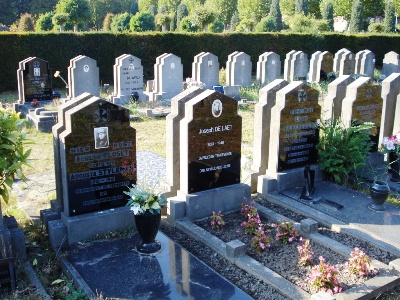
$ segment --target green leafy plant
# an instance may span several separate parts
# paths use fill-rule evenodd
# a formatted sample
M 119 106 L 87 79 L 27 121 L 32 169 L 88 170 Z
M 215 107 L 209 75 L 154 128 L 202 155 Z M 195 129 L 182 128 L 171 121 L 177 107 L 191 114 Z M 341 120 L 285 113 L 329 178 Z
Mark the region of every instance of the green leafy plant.
M 318 162 L 321 170 L 325 171 L 326 179 L 341 183 L 345 183 L 351 170 L 363 169 L 366 165 L 366 159 L 369 154 L 372 147 L 372 143 L 370 139 L 371 130 L 375 128 L 374 123 L 366 122 L 360 125 L 353 125 L 345 129 L 340 120 L 336 120 L 335 123 L 329 120 L 320 124 L 320 136 L 319 141 L 316 146 L 318 150 Z
M 256 231 L 251 243 L 251 245 L 255 250 L 256 253 L 259 254 L 264 251 L 271 246 L 272 240 L 267 234 L 265 230 L 261 227 L 259 227 Z
M 312 264 L 313 260 L 313 256 L 314 252 L 311 249 L 311 247 L 310 240 L 308 239 L 303 240 L 301 236 L 300 238 L 300 242 L 301 240 L 302 244 L 297 246 L 297 249 L 299 253 L 299 258 L 298 265 L 302 266 L 306 266 Z
M 312 267 L 311 271 L 307 274 L 306 282 L 309 286 L 312 293 L 316 293 L 320 291 L 324 291 L 329 293 L 334 294 L 338 293 L 342 291 L 342 287 L 339 286 L 337 277 L 338 273 L 338 269 L 330 265 L 325 263 L 325 259 L 321 256 L 319 258 L 320 263 Z
M 27 160 L 30 154 L 30 150 L 24 151 L 23 143 L 26 138 L 22 128 L 25 121 L 19 118 L 19 114 L 9 110 L 4 109 L 0 106 L 0 196 L 7 204 L 9 197 L 8 189 L 10 189 L 13 183 L 15 176 L 19 176 L 22 180 L 26 179 L 22 171 L 22 165 L 27 164 Z
M 213 229 L 218 230 L 225 226 L 225 220 L 224 222 L 223 217 L 224 215 L 220 212 L 222 211 L 218 211 L 216 214 L 213 210 L 210 223 L 212 228 Z
M 245 217 L 245 221 L 242 222 L 241 225 L 244 228 L 245 234 L 249 234 L 254 235 L 261 225 L 261 220 L 259 216 L 257 208 L 254 207 L 254 201 L 251 201 L 250 204 L 242 204 L 242 208 L 241 211 Z
M 129 202 L 125 205 L 130 206 L 135 215 L 154 214 L 161 214 L 161 208 L 167 206 L 167 200 L 165 196 L 161 195 L 161 196 L 153 192 L 150 188 L 138 185 L 133 184 L 129 189 L 129 191 L 124 193 L 129 196 Z
M 277 234 L 276 235 L 276 240 L 282 241 L 282 243 L 287 244 L 293 242 L 298 235 L 297 231 L 294 227 L 294 223 L 292 222 L 287 222 L 286 220 L 282 220 L 281 223 L 277 224 L 276 227 Z
M 371 260 L 366 253 L 359 249 L 359 248 L 355 247 L 353 251 L 351 252 L 349 260 L 345 263 L 345 267 L 350 270 L 350 272 L 359 276 L 365 276 L 369 274 L 370 274 L 369 265 L 370 267 Z

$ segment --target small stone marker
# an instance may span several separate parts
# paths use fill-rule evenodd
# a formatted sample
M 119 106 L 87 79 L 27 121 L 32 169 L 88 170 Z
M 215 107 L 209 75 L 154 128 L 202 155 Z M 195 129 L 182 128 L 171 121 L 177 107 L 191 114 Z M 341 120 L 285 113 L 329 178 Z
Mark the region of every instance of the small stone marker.
M 368 77 L 361 77 L 357 79 L 347 87 L 346 97 L 343 101 L 342 106 L 342 120 L 344 127 L 349 128 L 353 124 L 362 124 L 366 122 L 374 122 L 377 128 L 371 131 L 371 138 L 374 142 L 376 148 L 378 145 L 383 101 L 381 95 L 381 86 L 374 83 L 372 79 Z
M 112 102 L 116 104 L 122 104 L 130 100 L 130 98 L 133 93 L 137 93 L 138 100 L 144 101 L 143 86 L 143 68 L 140 59 L 132 55 L 124 54 L 116 58 L 116 62 L 114 66 L 114 94 L 112 97 Z
M 232 61 L 226 66 L 231 66 L 226 70 L 229 75 L 227 78 L 227 86 L 233 86 L 237 85 L 242 86 L 249 86 L 251 83 L 251 77 L 252 65 L 251 60 L 249 55 L 243 52 L 239 52 L 232 56 Z
M 259 60 L 257 63 L 257 80 L 263 85 L 271 82 L 280 77 L 281 71 L 281 63 L 280 56 L 277 54 L 273 52 L 266 52 L 259 56 Z
M 327 95 L 324 100 L 324 120 L 331 120 L 334 122 L 341 117 L 342 109 L 342 101 L 346 96 L 347 86 L 355 80 L 349 75 L 344 75 L 339 77 L 332 82 L 328 86 L 328 91 Z
M 81 94 L 86 92 L 91 94 L 95 96 L 99 96 L 100 92 L 99 70 L 97 66 L 97 62 L 93 59 L 89 57 L 85 56 L 79 56 L 70 61 L 70 66 L 69 73 L 70 71 L 69 91 L 69 95 L 70 99 L 75 98 Z
M 369 77 L 373 78 L 374 74 L 375 62 L 375 54 L 369 50 L 364 50 L 360 51 L 356 54 L 355 63 L 355 74 L 363 74 Z
M 392 74 L 393 73 L 399 73 L 400 71 L 400 58 L 399 54 L 393 51 L 390 52 L 385 54 L 383 61 L 383 67 L 381 75 L 385 78 Z
M 51 70 L 47 61 L 36 57 L 32 57 L 25 60 L 21 61 L 22 68 L 20 68 L 22 72 L 22 78 L 23 82 L 19 87 L 20 90 L 22 87 L 22 92 L 18 92 L 21 96 L 20 101 L 22 103 L 27 102 L 31 102 L 34 98 L 38 101 L 49 101 L 53 100 L 52 93 L 52 77 Z
M 299 81 L 294 81 L 277 92 L 276 97 L 276 104 L 271 111 L 270 144 L 268 164 L 268 170 L 274 173 L 285 170 L 302 167 L 312 164 L 317 163 L 317 152 L 316 145 L 319 139 L 318 123 L 321 113 L 321 108 L 318 102 L 318 91 Z
M 335 53 L 333 63 L 333 72 L 338 73 L 339 73 L 340 69 L 340 64 L 342 57 L 344 53 L 349 52 L 349 50 L 345 48 L 343 48 L 341 49 Z
M 355 55 L 351 51 L 347 51 L 342 54 L 339 64 L 339 72 L 338 76 L 354 74 L 355 62 Z
M 136 138 L 135 129 L 129 126 L 129 110 L 100 98 L 94 97 L 65 112 L 65 131 L 60 134 L 60 152 L 63 186 L 64 211 L 69 217 L 81 214 L 103 210 L 125 205 L 128 197 L 122 192 L 127 190 L 127 186 L 136 183 Z
M 181 122 L 181 137 L 180 141 L 181 147 L 181 170 L 180 189 L 183 193 L 188 194 L 194 193 L 240 183 L 241 138 L 242 126 L 242 119 L 237 113 L 237 101 L 215 91 L 207 90 L 185 103 L 185 117 Z
M 194 57 L 194 61 L 192 65 L 192 78 L 197 82 L 202 82 L 205 86 L 206 89 L 212 89 L 213 86 L 218 85 L 219 81 L 219 66 L 218 57 L 211 53 L 207 52 L 205 53 L 203 52 Z
M 157 58 L 160 62 L 158 66 L 158 60 L 155 66 L 155 71 L 157 72 L 155 75 L 155 93 L 161 97 L 165 100 L 169 100 L 178 94 L 183 91 L 183 66 L 181 62 L 181 58 L 173 54 L 164 54 Z
M 309 83 L 310 82 L 319 82 L 322 80 L 327 80 L 328 78 L 328 74 L 334 73 L 333 72 L 333 54 L 327 51 L 321 52 L 322 51 L 318 51 L 313 54 L 313 55 L 310 61 Z
M 309 66 L 308 67 L 308 63 L 309 63 L 307 54 L 302 51 L 297 51 L 297 52 L 293 54 L 290 66 L 290 73 L 289 77 L 290 81 L 299 80 L 306 80 L 307 75 Z

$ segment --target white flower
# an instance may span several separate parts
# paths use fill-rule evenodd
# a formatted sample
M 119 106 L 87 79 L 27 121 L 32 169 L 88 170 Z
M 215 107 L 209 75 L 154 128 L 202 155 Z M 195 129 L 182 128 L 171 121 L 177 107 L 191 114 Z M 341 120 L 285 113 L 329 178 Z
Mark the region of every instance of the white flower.
M 137 215 L 143 212 L 143 210 L 138 203 L 134 203 L 131 207 L 130 209 L 134 212 L 134 215 Z
M 396 149 L 395 145 L 393 141 L 387 141 L 386 146 L 387 150 L 394 150 Z

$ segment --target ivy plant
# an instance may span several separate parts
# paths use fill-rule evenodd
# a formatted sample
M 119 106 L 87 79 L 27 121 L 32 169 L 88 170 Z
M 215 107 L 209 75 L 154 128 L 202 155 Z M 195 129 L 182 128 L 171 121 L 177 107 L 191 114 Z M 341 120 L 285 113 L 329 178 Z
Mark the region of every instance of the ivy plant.
M 349 128 L 345 128 L 340 119 L 333 122 L 330 120 L 320 124 L 320 138 L 317 145 L 318 153 L 318 163 L 320 167 L 325 173 L 326 179 L 339 183 L 346 183 L 349 173 L 353 170 L 358 170 L 366 167 L 366 160 L 371 150 L 373 142 L 370 139 L 371 130 L 375 129 L 374 123 L 366 122 L 360 125 L 353 125 Z
M 17 176 L 24 180 L 25 177 L 22 171 L 22 165 L 27 164 L 27 159 L 30 154 L 30 150 L 24 152 L 23 143 L 26 138 L 22 128 L 24 121 L 20 118 L 18 113 L 0 107 L 0 196 L 7 204 L 9 197 L 9 190 L 13 183 L 15 176 Z

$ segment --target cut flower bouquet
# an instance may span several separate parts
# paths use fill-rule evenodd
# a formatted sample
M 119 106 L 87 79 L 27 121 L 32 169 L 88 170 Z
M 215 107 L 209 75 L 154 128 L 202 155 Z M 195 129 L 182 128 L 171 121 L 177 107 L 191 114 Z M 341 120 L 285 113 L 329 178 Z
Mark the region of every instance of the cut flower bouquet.
M 399 156 L 400 156 L 400 130 L 398 133 L 392 136 L 388 137 L 384 137 L 382 141 L 382 145 L 381 152 L 386 153 L 388 153 L 393 152 Z
M 124 193 L 129 196 L 129 200 L 126 205 L 131 207 L 131 209 L 134 213 L 134 215 L 157 214 L 161 214 L 161 208 L 167 206 L 167 200 L 165 196 L 156 194 L 149 188 L 138 185 L 133 184 L 132 187 L 129 187 L 129 191 Z

